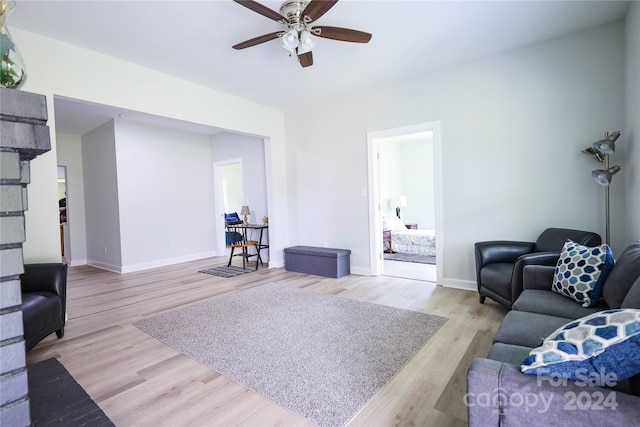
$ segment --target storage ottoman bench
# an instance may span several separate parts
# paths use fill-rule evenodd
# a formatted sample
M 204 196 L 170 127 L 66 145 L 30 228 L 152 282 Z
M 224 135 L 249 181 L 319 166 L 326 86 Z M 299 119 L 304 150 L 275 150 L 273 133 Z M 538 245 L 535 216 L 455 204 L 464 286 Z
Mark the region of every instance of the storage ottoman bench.
M 284 249 L 285 255 L 285 270 L 328 277 L 337 278 L 350 274 L 350 250 L 318 247 L 302 246 L 296 246 Z

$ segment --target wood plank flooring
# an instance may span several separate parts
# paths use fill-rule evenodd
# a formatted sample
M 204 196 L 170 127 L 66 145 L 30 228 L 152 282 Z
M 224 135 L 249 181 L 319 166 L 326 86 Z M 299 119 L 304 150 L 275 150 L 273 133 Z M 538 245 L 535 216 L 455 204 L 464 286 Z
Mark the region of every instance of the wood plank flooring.
M 420 351 L 350 422 L 348 426 L 465 426 L 467 418 L 463 397 L 466 387 L 466 369 L 473 357 L 486 355 L 494 333 L 505 313 L 504 309 L 489 300 L 481 306 L 475 292 L 444 288 L 428 282 L 380 276 L 376 277 L 352 275 L 337 279 L 288 272 L 283 269 L 266 269 L 233 278 L 222 278 L 196 272 L 201 269 L 226 264 L 226 258 L 219 257 L 132 273 L 118 274 L 86 266 L 69 267 L 67 309 L 69 317 L 62 341 L 52 334 L 27 354 L 27 364 L 53 357 L 60 361 L 117 426 L 311 426 L 308 421 L 198 363 L 147 335 L 131 324 L 137 320 L 160 312 L 195 303 L 223 294 L 274 282 L 324 293 L 443 316 L 450 319 Z

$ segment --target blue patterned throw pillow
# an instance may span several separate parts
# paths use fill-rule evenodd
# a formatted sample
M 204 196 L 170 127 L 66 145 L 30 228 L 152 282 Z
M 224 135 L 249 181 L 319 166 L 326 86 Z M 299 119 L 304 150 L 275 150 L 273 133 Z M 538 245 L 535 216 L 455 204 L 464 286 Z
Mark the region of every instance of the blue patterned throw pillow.
M 585 307 L 592 307 L 596 305 L 601 294 L 602 287 L 614 264 L 613 254 L 609 246 L 605 244 L 594 247 L 584 246 L 570 240 L 566 240 L 556 266 L 552 290 L 560 294 L 573 299 Z
M 640 309 L 613 309 L 595 313 L 571 322 L 556 330 L 545 339 L 540 347 L 533 349 L 521 365 L 521 371 L 526 374 L 536 374 L 548 376 L 556 376 L 573 380 L 594 380 L 595 385 L 604 385 L 597 381 L 605 378 L 616 383 L 640 373 Z

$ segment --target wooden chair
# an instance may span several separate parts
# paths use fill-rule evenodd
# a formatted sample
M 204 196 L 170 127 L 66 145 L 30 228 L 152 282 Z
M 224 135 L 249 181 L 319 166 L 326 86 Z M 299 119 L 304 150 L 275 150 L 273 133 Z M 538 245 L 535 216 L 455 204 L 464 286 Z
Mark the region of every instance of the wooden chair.
M 226 228 L 231 241 L 231 251 L 227 267 L 231 266 L 232 261 L 234 256 L 238 256 L 242 257 L 243 263 L 243 269 L 246 269 L 246 264 L 250 257 L 257 257 L 258 251 L 257 252 L 258 241 L 247 240 L 246 235 L 246 229 L 243 224 L 227 224 Z M 254 246 L 256 254 L 250 254 L 248 249 Z M 256 271 L 258 268 L 258 261 L 256 258 Z M 235 253 L 236 249 L 238 249 L 240 253 Z

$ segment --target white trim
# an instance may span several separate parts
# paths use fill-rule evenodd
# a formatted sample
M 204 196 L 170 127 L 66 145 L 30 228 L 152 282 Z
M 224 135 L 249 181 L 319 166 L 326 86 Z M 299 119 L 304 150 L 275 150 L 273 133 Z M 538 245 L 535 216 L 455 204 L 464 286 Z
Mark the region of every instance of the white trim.
M 76 266 L 87 265 L 87 259 L 80 259 L 78 260 L 69 260 L 68 263 L 69 266 Z
M 441 130 L 440 121 L 435 121 L 375 132 L 367 133 L 369 197 L 369 202 L 370 266 L 370 275 L 379 276 L 383 271 L 382 249 L 381 230 L 379 183 L 379 163 L 378 156 L 380 140 L 382 139 L 433 131 L 434 168 L 434 175 L 436 254 L 436 275 L 438 284 L 443 284 L 443 257 L 444 235 L 443 231 L 442 172 Z
M 477 293 L 477 282 L 473 281 L 454 279 L 444 279 L 444 283 L 441 283 L 444 287 L 464 290 L 468 290 Z
M 122 267 L 101 262 L 102 261 L 88 260 L 87 261 L 87 265 L 93 267 L 101 269 L 118 273 L 122 273 Z
M 170 259 L 158 260 L 150 262 L 126 266 L 121 267 L 121 273 L 126 273 L 144 270 L 187 262 L 216 257 L 216 253 L 212 252 L 203 252 L 205 253 L 192 254 Z

